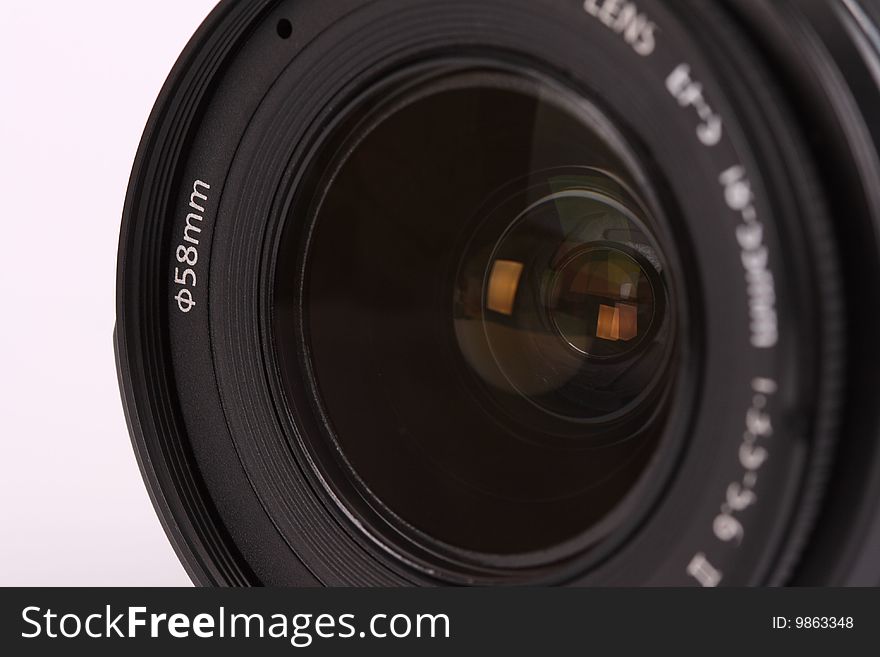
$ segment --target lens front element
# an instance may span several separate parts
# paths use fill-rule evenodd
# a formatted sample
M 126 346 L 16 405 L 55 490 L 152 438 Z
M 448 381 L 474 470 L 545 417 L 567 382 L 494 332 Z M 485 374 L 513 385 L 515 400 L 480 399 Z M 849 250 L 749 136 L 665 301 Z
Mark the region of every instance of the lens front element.
M 542 78 L 491 70 L 464 70 L 423 77 L 356 115 L 315 185 L 322 192 L 315 203 L 304 309 L 315 393 L 343 470 L 372 510 L 379 509 L 386 525 L 376 531 L 408 539 L 433 552 L 456 553 L 458 559 L 547 561 L 596 543 L 643 501 L 637 492 L 662 441 L 673 371 L 676 319 L 669 299 L 668 270 L 652 212 L 633 190 L 637 186 L 606 120 L 581 98 Z

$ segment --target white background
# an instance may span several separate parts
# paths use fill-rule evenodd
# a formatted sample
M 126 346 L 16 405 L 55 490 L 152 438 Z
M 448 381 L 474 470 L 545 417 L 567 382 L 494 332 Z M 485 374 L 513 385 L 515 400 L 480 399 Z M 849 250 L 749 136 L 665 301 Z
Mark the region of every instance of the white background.
M 54 585 L 165 586 L 189 584 L 150 505 L 130 445 L 117 388 L 112 341 L 116 255 L 120 216 L 131 166 L 148 114 L 167 74 L 192 33 L 214 5 L 214 0 L 0 0 L 0 335 L 0 585 Z

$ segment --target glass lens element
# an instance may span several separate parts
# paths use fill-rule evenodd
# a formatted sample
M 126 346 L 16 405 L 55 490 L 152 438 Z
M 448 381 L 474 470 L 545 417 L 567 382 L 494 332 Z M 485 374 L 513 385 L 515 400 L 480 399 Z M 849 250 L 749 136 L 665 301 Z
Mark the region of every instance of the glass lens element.
M 425 78 L 366 107 L 332 149 L 337 155 L 315 180 L 314 225 L 308 250 L 304 301 L 305 327 L 314 391 L 343 470 L 396 536 L 404 535 L 434 551 L 450 550 L 483 555 L 550 555 L 562 545 L 595 543 L 638 501 L 637 490 L 662 441 L 674 355 L 675 317 L 666 267 L 651 215 L 632 189 L 638 187 L 619 154 L 606 119 L 577 96 L 537 77 L 490 70 L 469 70 Z
M 611 247 L 594 246 L 574 255 L 559 267 L 550 300 L 551 317 L 559 333 L 572 348 L 587 356 L 622 356 L 638 346 L 654 319 L 654 292 L 644 269 L 635 259 L 622 251 Z
M 669 355 L 672 320 L 666 316 L 665 266 L 644 214 L 622 183 L 604 171 L 584 167 L 544 170 L 505 188 L 484 217 L 466 249 L 456 284 L 456 335 L 463 353 L 472 368 L 504 404 L 505 395 L 521 396 L 549 413 L 572 420 L 595 420 L 617 414 L 639 402 L 654 383 Z

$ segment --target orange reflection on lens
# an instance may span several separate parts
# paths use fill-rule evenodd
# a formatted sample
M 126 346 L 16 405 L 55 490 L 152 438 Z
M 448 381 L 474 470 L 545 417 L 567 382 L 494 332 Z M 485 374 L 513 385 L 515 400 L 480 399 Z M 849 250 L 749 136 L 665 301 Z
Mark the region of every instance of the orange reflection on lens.
M 524 268 L 523 263 L 506 260 L 497 260 L 493 266 L 488 288 L 487 308 L 497 313 L 509 316 L 513 315 L 517 295 L 521 278 Z
M 629 304 L 618 304 L 614 307 L 602 304 L 599 308 L 596 336 L 600 339 L 611 341 L 630 341 L 638 336 L 638 314 L 637 307 Z

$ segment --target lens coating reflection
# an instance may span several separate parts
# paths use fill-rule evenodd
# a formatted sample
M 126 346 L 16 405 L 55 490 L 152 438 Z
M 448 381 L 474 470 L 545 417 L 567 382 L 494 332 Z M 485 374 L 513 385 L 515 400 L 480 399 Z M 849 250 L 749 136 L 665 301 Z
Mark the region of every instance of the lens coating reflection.
M 614 355 L 624 354 L 638 345 L 653 321 L 654 305 L 654 293 L 644 269 L 636 260 L 623 252 L 610 247 L 597 247 L 576 255 L 563 265 L 558 273 L 550 303 L 553 321 L 560 334 L 571 347 L 587 356 Z

